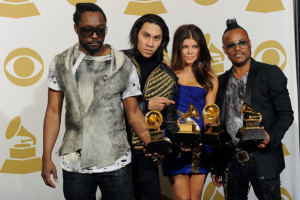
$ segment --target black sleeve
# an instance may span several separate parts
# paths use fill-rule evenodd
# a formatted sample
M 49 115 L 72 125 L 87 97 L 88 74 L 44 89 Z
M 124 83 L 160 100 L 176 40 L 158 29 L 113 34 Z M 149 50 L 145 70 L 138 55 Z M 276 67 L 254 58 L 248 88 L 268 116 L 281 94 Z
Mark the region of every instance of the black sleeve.
M 267 131 L 270 136 L 271 142 L 274 145 L 280 143 L 283 138 L 285 133 L 288 129 L 292 123 L 294 119 L 289 94 L 287 87 L 287 79 L 279 67 L 272 67 L 269 75 L 268 82 L 269 94 L 275 114 L 275 119 Z
M 164 112 L 166 112 L 167 113 L 163 116 L 166 116 L 166 118 L 164 121 L 166 124 L 165 135 L 168 137 L 172 140 L 173 136 L 178 132 L 178 128 L 176 123 L 177 119 L 176 112 L 176 104 L 177 100 L 178 90 L 177 82 L 175 83 L 172 89 L 172 93 L 170 94 L 168 98 L 171 100 L 172 100 L 176 103 L 174 104 L 169 104 L 169 106 L 165 108 Z
M 141 98 L 142 99 L 138 99 L 138 103 L 140 107 L 142 112 L 143 112 L 144 116 L 148 111 L 149 113 L 148 106 L 149 100 L 145 100 Z

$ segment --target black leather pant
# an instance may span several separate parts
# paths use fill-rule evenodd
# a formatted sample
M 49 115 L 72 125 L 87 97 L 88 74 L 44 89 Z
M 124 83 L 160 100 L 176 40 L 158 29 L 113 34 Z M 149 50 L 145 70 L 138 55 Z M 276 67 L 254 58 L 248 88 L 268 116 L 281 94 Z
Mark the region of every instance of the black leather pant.
M 227 200 L 247 200 L 248 193 L 250 188 L 249 183 L 250 182 L 253 188 L 254 192 L 256 196 L 259 200 L 281 200 L 280 187 L 280 178 L 279 176 L 273 179 L 267 179 L 262 175 L 261 171 L 254 158 L 246 162 L 240 163 L 236 158 L 232 158 L 230 164 L 225 173 L 223 177 L 224 183 L 224 193 Z

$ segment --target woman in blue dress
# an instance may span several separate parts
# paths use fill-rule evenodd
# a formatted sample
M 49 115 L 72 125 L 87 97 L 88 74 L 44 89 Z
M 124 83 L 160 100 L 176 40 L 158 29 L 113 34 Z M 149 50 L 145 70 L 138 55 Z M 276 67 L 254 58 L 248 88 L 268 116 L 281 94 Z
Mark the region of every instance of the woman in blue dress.
M 214 103 L 218 87 L 218 81 L 217 76 L 213 74 L 211 67 L 211 57 L 203 34 L 199 27 L 191 24 L 180 26 L 176 31 L 173 38 L 173 43 L 171 67 L 177 76 L 178 78 L 178 92 L 177 108 L 181 113 L 185 113 L 190 107 L 190 103 L 194 104 L 200 115 L 200 119 L 191 118 L 196 122 L 200 129 L 203 129 L 206 123 L 202 118 L 202 111 L 205 105 Z M 202 192 L 207 174 L 209 171 L 208 166 L 203 165 L 203 161 L 199 163 L 199 156 L 196 160 L 192 158 L 193 152 L 191 148 L 178 144 L 178 148 L 173 148 L 172 153 L 165 156 L 162 164 L 164 176 L 170 176 L 170 178 L 174 200 L 181 199 L 186 199 L 197 200 L 201 199 Z M 201 156 L 204 154 L 210 154 L 211 146 L 202 145 L 201 150 Z M 197 166 L 194 165 L 196 162 Z

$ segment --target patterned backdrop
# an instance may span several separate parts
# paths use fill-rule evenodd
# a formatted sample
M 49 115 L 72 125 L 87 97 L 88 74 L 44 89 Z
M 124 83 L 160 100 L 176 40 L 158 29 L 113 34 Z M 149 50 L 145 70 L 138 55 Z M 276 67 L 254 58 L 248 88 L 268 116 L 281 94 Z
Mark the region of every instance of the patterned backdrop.
M 59 174 L 59 181 L 56 190 L 45 186 L 40 175 L 41 168 L 43 120 L 47 102 L 47 89 L 46 85 L 48 69 L 51 59 L 57 54 L 77 42 L 77 36 L 74 31 L 72 17 L 75 9 L 74 5 L 79 2 L 93 2 L 102 7 L 107 16 L 108 33 L 105 41 L 117 49 L 124 49 L 129 47 L 128 39 L 129 31 L 135 20 L 141 15 L 148 13 L 159 14 L 169 26 L 171 41 L 168 47 L 169 53 L 171 50 L 173 34 L 179 25 L 192 23 L 198 25 L 204 33 L 213 58 L 213 68 L 216 74 L 220 74 L 231 67 L 230 62 L 223 53 L 221 37 L 226 27 L 225 23 L 227 18 L 236 18 L 239 24 L 247 30 L 252 43 L 252 55 L 256 60 L 278 65 L 288 78 L 288 87 L 296 119 L 283 139 L 286 167 L 281 176 L 282 181 L 281 188 L 283 200 L 300 199 L 299 182 L 300 177 L 299 154 L 299 140 L 295 53 L 293 6 L 293 1 L 289 0 L 159 0 L 50 0 L 46 1 L 38 0 L 0 0 L 0 23 L 1 27 L 0 48 L 0 89 L 1 93 L 0 104 L 0 199 L 7 200 L 30 200 L 34 199 L 44 200 L 63 199 L 61 169 L 58 158 L 55 154 L 61 142 L 64 127 L 61 127 L 61 132 L 53 153 L 53 159 L 56 164 Z M 215 188 L 208 176 L 203 195 L 203 200 L 224 200 L 222 189 Z M 170 186 L 166 178 L 162 178 L 162 194 L 171 200 Z M 251 188 L 249 199 L 256 199 Z

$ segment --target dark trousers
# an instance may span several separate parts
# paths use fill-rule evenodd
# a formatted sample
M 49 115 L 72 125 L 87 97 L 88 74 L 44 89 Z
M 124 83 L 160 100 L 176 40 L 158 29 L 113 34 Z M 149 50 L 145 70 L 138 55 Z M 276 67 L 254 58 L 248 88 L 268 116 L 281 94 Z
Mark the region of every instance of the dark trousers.
M 102 200 L 133 200 L 132 174 L 131 164 L 130 164 L 116 171 L 99 173 L 85 174 L 73 172 L 70 172 L 63 170 L 63 190 L 66 200 L 96 200 L 96 192 L 97 186 L 99 187 L 102 195 Z
M 248 193 L 250 188 L 248 183 L 250 182 L 253 188 L 254 192 L 256 196 L 259 200 L 281 200 L 280 185 L 280 178 L 279 176 L 273 179 L 267 179 L 263 176 L 261 171 L 254 158 L 253 159 L 243 163 L 239 163 L 237 159 L 233 158 L 231 161 L 230 165 L 223 178 L 224 182 L 224 192 L 227 200 L 247 200 Z
M 141 149 L 134 149 L 132 150 L 133 156 L 133 161 L 132 159 L 133 169 L 133 176 L 134 190 L 135 200 L 160 200 L 161 198 L 160 187 L 160 183 L 158 170 L 157 163 L 153 161 L 151 157 L 145 157 L 145 152 Z

